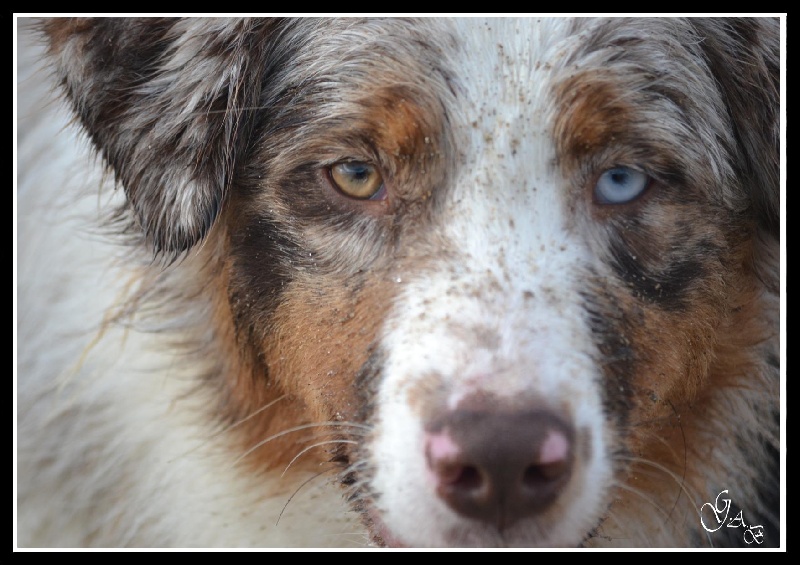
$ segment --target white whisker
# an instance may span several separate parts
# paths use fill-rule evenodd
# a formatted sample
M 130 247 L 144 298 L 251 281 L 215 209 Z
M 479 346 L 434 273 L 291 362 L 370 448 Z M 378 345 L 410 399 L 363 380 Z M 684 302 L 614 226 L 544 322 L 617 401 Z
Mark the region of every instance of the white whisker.
M 232 466 L 236 465 L 243 459 L 264 445 L 276 439 L 294 432 L 316 428 L 332 427 L 351 428 L 366 430 L 370 430 L 369 426 L 358 423 L 348 422 L 323 422 L 321 423 L 310 423 L 288 428 L 270 436 L 260 441 L 251 447 L 233 461 Z
M 308 451 L 316 447 L 328 444 L 349 444 L 358 445 L 358 442 L 353 441 L 349 440 L 330 440 L 316 443 L 306 447 L 297 454 L 289 463 L 286 467 L 281 475 L 282 478 L 288 470 L 295 461 L 301 456 Z

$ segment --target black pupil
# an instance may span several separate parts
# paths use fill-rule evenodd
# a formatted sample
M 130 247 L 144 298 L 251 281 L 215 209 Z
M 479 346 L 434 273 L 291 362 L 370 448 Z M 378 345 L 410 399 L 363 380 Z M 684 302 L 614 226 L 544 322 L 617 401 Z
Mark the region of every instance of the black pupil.
M 611 177 L 613 182 L 617 184 L 624 184 L 627 180 L 628 176 L 627 172 L 618 170 L 611 173 Z
M 363 164 L 355 163 L 349 163 L 344 166 L 346 173 L 352 177 L 354 181 L 362 182 L 366 180 L 370 172 L 369 167 Z

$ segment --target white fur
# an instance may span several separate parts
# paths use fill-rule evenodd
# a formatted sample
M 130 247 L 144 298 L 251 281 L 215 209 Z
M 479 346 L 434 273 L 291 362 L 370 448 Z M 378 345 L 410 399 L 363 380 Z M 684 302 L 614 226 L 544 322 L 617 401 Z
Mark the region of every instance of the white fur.
M 470 69 L 460 96 L 462 112 L 454 126 L 467 160 L 442 217 L 445 245 L 458 253 L 437 263 L 429 272 L 406 285 L 394 306 L 382 345 L 388 353 L 386 375 L 379 394 L 376 489 L 384 494 L 380 500 L 386 526 L 410 545 L 439 546 L 455 543 L 492 545 L 501 541 L 481 536 L 470 520 L 455 515 L 420 477 L 426 477 L 421 420 L 406 400 L 410 390 L 434 379 L 446 392 L 448 408 L 454 408 L 462 397 L 483 390 L 509 401 L 533 391 L 558 411 L 565 408 L 578 429 L 591 430 L 592 458 L 584 476 L 570 486 L 577 492 L 569 513 L 544 533 L 524 521 L 513 529 L 527 544 L 572 545 L 581 542 L 581 531 L 597 520 L 604 489 L 612 472 L 605 444 L 597 367 L 586 322 L 574 298 L 581 287 L 580 268 L 591 256 L 582 238 L 567 224 L 566 188 L 552 165 L 556 151 L 547 134 L 555 108 L 541 85 L 552 84 L 553 66 L 543 64 L 565 38 L 564 20 L 547 20 L 531 34 L 521 32 L 517 21 L 468 22 L 458 35 L 469 40 L 454 67 Z M 528 100 L 524 115 L 519 115 L 519 99 Z M 511 158 L 514 152 L 527 156 L 523 159 Z

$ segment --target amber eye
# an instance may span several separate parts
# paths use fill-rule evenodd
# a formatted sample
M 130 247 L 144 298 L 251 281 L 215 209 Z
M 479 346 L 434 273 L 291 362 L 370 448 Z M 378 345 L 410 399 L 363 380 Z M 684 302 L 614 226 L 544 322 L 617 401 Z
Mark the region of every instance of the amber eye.
M 384 182 L 382 176 L 373 165 L 362 162 L 352 161 L 338 163 L 330 167 L 330 177 L 332 182 L 338 190 L 348 197 L 365 200 L 369 199 L 374 200 L 382 199 L 385 194 Z

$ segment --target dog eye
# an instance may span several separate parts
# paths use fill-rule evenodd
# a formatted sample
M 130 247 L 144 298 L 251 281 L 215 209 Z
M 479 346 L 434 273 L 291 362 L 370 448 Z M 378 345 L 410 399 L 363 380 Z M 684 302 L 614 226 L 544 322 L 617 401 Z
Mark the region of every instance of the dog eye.
M 382 176 L 374 166 L 363 162 L 352 161 L 338 163 L 330 167 L 329 174 L 331 181 L 340 192 L 351 198 L 363 200 L 382 200 L 386 193 Z
M 615 167 L 602 173 L 594 188 L 595 201 L 601 204 L 621 204 L 631 202 L 644 192 L 650 184 L 650 179 L 645 173 L 626 167 Z

